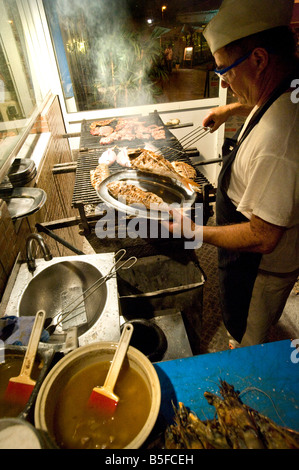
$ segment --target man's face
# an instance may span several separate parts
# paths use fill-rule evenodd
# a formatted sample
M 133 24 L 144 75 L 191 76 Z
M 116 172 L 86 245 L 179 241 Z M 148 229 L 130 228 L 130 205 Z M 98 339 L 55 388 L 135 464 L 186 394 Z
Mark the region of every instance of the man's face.
M 224 88 L 228 88 L 241 104 L 245 104 L 251 106 L 256 104 L 256 100 L 254 82 L 255 77 L 250 58 L 250 55 L 248 58 L 222 75 L 221 80 L 221 86 Z M 224 47 L 214 53 L 217 69 L 222 69 L 227 67 L 234 63 L 241 56 L 228 54 Z

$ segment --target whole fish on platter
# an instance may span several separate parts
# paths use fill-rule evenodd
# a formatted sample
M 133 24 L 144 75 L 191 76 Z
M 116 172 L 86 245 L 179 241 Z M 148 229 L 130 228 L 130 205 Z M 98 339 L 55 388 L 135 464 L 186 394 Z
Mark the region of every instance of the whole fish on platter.
M 196 170 L 190 165 L 184 162 L 178 161 L 172 161 L 171 164 L 177 173 L 185 178 L 193 180 L 196 176 Z
M 189 178 L 183 176 L 177 172 L 172 164 L 161 155 L 149 150 L 144 149 L 142 153 L 137 157 L 131 160 L 131 164 L 132 168 L 147 171 L 161 175 L 166 176 L 173 178 L 177 180 L 186 188 L 194 191 L 201 192 L 200 186 L 195 182 Z
M 159 206 L 159 208 L 167 208 L 167 206 L 164 202 L 162 198 L 153 193 L 149 191 L 145 191 L 133 184 L 128 183 L 121 181 L 117 182 L 112 182 L 107 184 L 107 187 L 112 196 L 116 198 L 122 202 L 129 205 L 134 204 L 140 204 L 144 205 L 147 209 L 156 208 Z

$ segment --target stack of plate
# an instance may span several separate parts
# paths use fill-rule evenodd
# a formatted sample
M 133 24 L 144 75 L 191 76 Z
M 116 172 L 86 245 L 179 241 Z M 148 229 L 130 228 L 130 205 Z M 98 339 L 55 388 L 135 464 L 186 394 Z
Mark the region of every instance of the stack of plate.
M 14 187 L 22 187 L 31 182 L 36 175 L 37 171 L 34 161 L 28 158 L 16 158 L 10 168 L 8 175 L 9 180 Z

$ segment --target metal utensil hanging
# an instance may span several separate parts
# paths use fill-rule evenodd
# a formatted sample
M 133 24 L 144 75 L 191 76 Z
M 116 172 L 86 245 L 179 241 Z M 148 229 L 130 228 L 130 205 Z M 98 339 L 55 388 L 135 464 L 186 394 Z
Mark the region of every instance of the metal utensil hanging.
M 61 323 L 72 313 L 91 295 L 102 285 L 108 280 L 114 276 L 118 270 L 123 269 L 129 269 L 137 262 L 137 258 L 134 255 L 121 263 L 120 263 L 126 253 L 126 249 L 121 249 L 115 254 L 115 262 L 109 271 L 106 275 L 101 277 L 96 281 L 88 288 L 77 297 L 73 300 L 59 312 L 50 318 L 51 322 L 45 328 L 51 336 L 53 334 L 57 326 Z M 118 259 L 116 259 L 120 252 L 121 254 Z M 53 323 L 56 318 L 57 318 L 57 322 Z M 71 307 L 70 311 L 68 309 Z

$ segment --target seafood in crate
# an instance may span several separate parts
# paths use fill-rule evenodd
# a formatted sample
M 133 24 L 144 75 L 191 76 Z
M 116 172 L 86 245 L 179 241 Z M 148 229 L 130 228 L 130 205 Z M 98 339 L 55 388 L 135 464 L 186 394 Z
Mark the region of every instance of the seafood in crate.
M 178 403 L 178 408 L 174 408 L 174 423 L 167 427 L 164 435 L 165 440 L 164 447 L 168 449 L 299 449 L 299 432 L 281 426 L 257 411 L 243 404 L 233 386 L 224 381 L 220 381 L 220 396 L 206 391 L 204 395 L 208 402 L 215 407 L 217 415 L 213 420 L 202 421 L 182 403 Z

